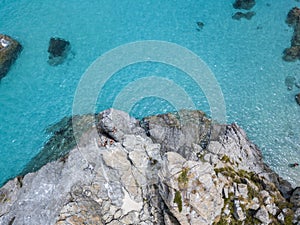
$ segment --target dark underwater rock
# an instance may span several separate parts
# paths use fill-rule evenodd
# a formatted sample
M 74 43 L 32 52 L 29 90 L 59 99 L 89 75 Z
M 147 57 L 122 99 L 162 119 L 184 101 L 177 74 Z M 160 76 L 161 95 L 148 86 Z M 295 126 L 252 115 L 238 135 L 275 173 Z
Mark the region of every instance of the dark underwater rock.
M 250 20 L 256 13 L 252 11 L 250 12 L 245 13 L 241 12 L 237 12 L 231 17 L 236 20 L 240 20 L 242 18 L 246 18 L 244 19 Z
M 290 62 L 295 61 L 299 58 L 300 54 L 300 46 L 293 46 L 289 48 L 286 48 L 283 53 L 283 60 Z
M 298 93 L 295 97 L 296 102 L 300 105 L 300 93 Z
M 204 23 L 200 21 L 199 21 L 196 23 L 198 27 L 197 30 L 199 31 L 203 29 L 204 25 Z
M 290 10 L 288 14 L 286 19 L 286 23 L 291 26 L 295 26 L 298 22 L 299 24 L 300 14 L 300 9 L 298 7 L 294 7 L 294 8 Z
M 63 63 L 67 57 L 71 47 L 70 44 L 70 42 L 60 38 L 51 38 L 49 42 L 48 52 L 50 53 L 48 63 L 53 66 L 55 66 Z
M 28 173 L 37 171 L 43 166 L 49 162 L 51 162 L 67 156 L 70 150 L 71 150 L 76 146 L 76 142 L 75 135 L 79 135 L 85 132 L 93 126 L 95 120 L 94 115 L 87 114 L 87 115 L 70 117 L 65 117 L 57 123 L 50 126 L 46 129 L 46 133 L 52 134 L 51 138 L 46 142 L 41 150 L 26 166 L 23 170 L 20 175 L 24 175 Z M 73 125 L 76 126 L 76 132 L 79 132 L 79 134 L 75 133 L 74 134 Z
M 283 60 L 288 61 L 295 61 L 298 59 L 300 59 L 300 9 L 296 7 L 294 7 L 294 8 L 290 10 L 288 14 L 286 19 L 286 23 L 290 26 L 293 27 L 294 31 L 293 36 L 291 40 L 291 47 L 285 49 L 283 53 Z
M 295 85 L 296 81 L 296 78 L 293 76 L 287 76 L 285 80 L 285 84 L 287 88 L 287 90 L 291 91 L 292 90 L 294 85 Z
M 0 34 L 0 80 L 6 75 L 9 70 L 10 67 L 14 62 L 17 58 L 19 53 L 22 51 L 22 47 L 21 44 L 12 38 L 6 35 Z
M 254 7 L 256 3 L 255 4 L 255 0 L 237 0 L 233 3 L 233 7 L 236 9 L 242 9 L 249 10 L 253 7 Z

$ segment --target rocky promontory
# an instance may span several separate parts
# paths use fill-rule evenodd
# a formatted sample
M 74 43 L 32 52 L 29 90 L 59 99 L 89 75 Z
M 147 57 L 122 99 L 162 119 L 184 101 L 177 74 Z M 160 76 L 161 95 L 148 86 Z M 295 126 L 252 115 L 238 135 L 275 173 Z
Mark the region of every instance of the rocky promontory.
M 0 80 L 6 75 L 9 70 L 10 67 L 14 62 L 18 56 L 19 53 L 21 52 L 22 48 L 21 44 L 9 36 L 7 35 L 0 34 Z
M 71 130 L 72 120 L 64 119 L 64 127 L 53 132 L 55 138 L 51 139 L 53 149 L 62 147 L 64 151 L 57 160 L 52 159 L 38 170 L 8 181 L 0 190 L 0 224 L 62 225 L 67 224 L 107 224 L 111 225 L 132 224 L 194 224 L 198 225 L 217 224 L 300 224 L 299 188 L 293 189 L 289 183 L 281 178 L 263 162 L 260 150 L 248 140 L 244 131 L 235 124 L 225 125 L 215 123 L 209 119 L 200 111 L 184 111 L 148 117 L 140 120 L 131 117 L 125 112 L 110 109 L 96 115 L 88 115 L 76 118 Z M 74 138 L 70 131 L 78 132 L 78 125 L 85 128 L 79 131 L 80 140 L 74 145 Z M 66 146 L 74 146 L 70 151 L 65 151 Z M 69 140 L 71 144 L 64 145 Z M 38 156 L 35 161 L 40 161 Z

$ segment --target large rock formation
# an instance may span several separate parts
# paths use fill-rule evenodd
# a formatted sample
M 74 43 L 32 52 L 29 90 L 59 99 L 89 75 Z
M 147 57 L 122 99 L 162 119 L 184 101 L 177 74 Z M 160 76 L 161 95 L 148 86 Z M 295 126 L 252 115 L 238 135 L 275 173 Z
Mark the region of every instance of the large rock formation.
M 12 65 L 18 56 L 22 49 L 22 47 L 20 43 L 10 37 L 6 35 L 0 34 L 0 80 L 6 75 L 9 70 L 10 66 Z
M 300 59 L 300 9 L 296 7 L 293 8 L 293 9 L 289 11 L 288 16 L 287 14 L 286 22 L 289 26 L 293 27 L 294 31 L 293 36 L 291 40 L 291 47 L 285 49 L 283 53 L 283 59 L 286 61 L 295 61 L 298 59 Z
M 79 131 L 81 137 L 77 147 L 62 156 L 59 160 L 50 162 L 37 171 L 7 182 L 0 190 L 0 224 L 23 224 L 42 225 L 85 224 L 191 224 L 290 224 L 300 222 L 299 195 L 299 188 L 293 190 L 290 184 L 282 179 L 263 163 L 260 151 L 247 138 L 243 130 L 234 124 L 230 125 L 215 124 L 200 111 L 182 111 L 178 113 L 161 115 L 145 118 L 139 121 L 120 111 L 110 109 L 95 116 L 84 116 L 81 123 L 77 117 L 76 124 L 84 127 L 84 132 Z M 55 132 L 55 142 L 66 142 L 68 132 Z M 69 122 L 62 122 L 69 127 Z M 64 127 L 62 131 L 70 130 Z M 61 143 L 54 146 L 62 146 Z M 75 127 L 74 132 L 79 130 Z

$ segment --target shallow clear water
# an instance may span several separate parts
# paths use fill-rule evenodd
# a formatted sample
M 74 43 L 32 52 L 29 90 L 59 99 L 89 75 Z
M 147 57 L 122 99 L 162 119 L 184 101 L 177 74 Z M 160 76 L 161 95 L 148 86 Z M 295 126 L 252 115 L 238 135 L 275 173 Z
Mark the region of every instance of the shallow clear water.
M 232 8 L 232 1 L 217 1 L 195 0 L 167 1 L 95 0 L 86 1 L 72 0 L 67 1 L 51 0 L 38 1 L 22 0 L 2 0 L 0 6 L 0 33 L 8 34 L 20 41 L 24 48 L 21 54 L 9 73 L 0 83 L 0 184 L 21 171 L 24 166 L 41 148 L 48 137 L 44 130 L 50 124 L 57 122 L 63 117 L 72 113 L 73 96 L 81 76 L 88 67 L 95 59 L 109 50 L 125 43 L 142 40 L 162 40 L 176 43 L 190 49 L 201 57 L 212 70 L 221 86 L 226 102 L 227 122 L 236 122 L 246 130 L 250 139 L 260 147 L 267 163 L 277 172 L 295 185 L 300 185 L 300 170 L 288 168 L 288 163 L 300 161 L 300 107 L 295 103 L 294 96 L 300 89 L 288 92 L 284 83 L 285 77 L 291 75 L 300 80 L 300 62 L 288 63 L 282 61 L 281 56 L 283 49 L 289 46 L 292 31 L 284 22 L 288 11 L 299 3 L 293 0 L 259 1 L 253 9 L 257 14 L 250 20 L 235 21 L 230 17 L 237 11 Z M 161 76 L 175 80 L 191 96 L 197 107 L 209 113 L 209 106 L 203 94 L 183 72 L 165 65 L 154 63 L 143 63 L 127 67 L 114 75 L 107 83 L 98 100 L 98 111 L 111 106 L 116 95 L 128 84 L 132 81 L 145 76 Z M 53 36 L 61 37 L 70 41 L 74 55 L 63 64 L 56 67 L 50 66 L 47 62 L 48 40 Z M 133 115 L 140 117 L 155 113 L 165 112 L 174 109 L 163 99 L 149 99 L 137 103 L 133 109 Z M 202 21 L 205 25 L 201 31 L 197 31 L 196 21 Z

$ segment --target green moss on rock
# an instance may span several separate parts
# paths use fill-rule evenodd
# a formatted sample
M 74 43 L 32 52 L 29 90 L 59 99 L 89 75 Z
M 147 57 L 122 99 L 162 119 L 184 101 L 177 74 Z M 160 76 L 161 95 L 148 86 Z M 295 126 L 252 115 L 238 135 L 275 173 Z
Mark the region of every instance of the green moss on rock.
M 178 190 L 177 192 L 176 190 L 174 200 L 173 202 L 177 204 L 179 212 L 182 212 L 182 199 L 181 194 Z
M 223 155 L 221 159 L 221 161 L 223 161 L 225 163 L 229 163 L 230 162 L 230 158 L 226 155 Z
M 180 188 L 187 188 L 188 183 L 189 179 L 188 175 L 189 169 L 190 168 L 183 168 L 178 178 L 178 184 Z

